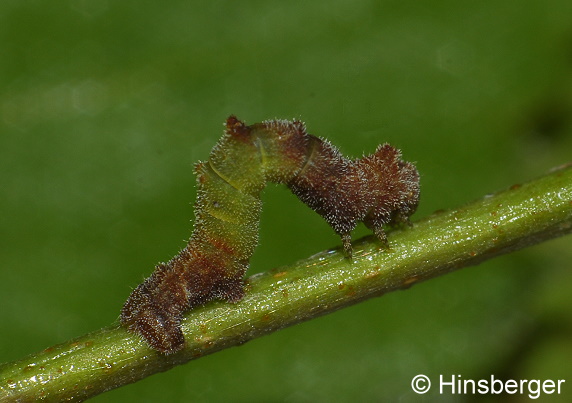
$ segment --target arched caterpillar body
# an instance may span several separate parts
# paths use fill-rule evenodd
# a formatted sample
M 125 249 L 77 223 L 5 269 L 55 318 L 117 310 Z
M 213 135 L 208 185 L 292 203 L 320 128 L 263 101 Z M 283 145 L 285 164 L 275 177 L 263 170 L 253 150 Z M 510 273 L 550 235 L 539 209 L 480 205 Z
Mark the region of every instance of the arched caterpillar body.
M 419 196 L 419 175 L 413 164 L 401 160 L 399 150 L 387 144 L 379 146 L 374 154 L 355 160 L 347 159 L 327 141 L 306 133 L 305 125 L 298 121 L 274 120 L 248 126 L 233 116 L 227 118 L 225 134 L 212 150 L 208 161 L 196 163 L 198 194 L 195 210 L 196 219 L 193 233 L 187 246 L 169 262 L 159 264 L 151 275 L 133 291 L 123 307 L 120 319 L 130 330 L 138 333 L 155 349 L 166 354 L 174 353 L 185 345 L 180 325 L 183 313 L 194 307 L 216 299 L 235 302 L 243 298 L 243 278 L 257 242 L 261 206 L 260 193 L 268 181 L 286 184 L 298 198 L 322 216 L 341 237 L 346 254 L 351 257 L 351 232 L 361 220 L 386 244 L 383 226 L 391 222 L 406 221 L 417 207 Z

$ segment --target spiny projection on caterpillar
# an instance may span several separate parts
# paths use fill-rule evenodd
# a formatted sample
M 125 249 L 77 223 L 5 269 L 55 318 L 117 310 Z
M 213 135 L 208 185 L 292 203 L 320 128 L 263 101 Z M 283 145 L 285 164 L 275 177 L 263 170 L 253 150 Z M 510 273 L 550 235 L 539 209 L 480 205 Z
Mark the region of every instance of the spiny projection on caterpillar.
M 132 292 L 122 309 L 120 319 L 128 329 L 141 335 L 153 349 L 165 354 L 177 352 L 186 344 L 180 325 L 184 312 L 212 300 L 239 301 L 244 294 L 243 278 L 258 240 L 259 217 L 262 209 L 260 194 L 267 182 L 284 183 L 300 200 L 322 216 L 341 238 L 346 256 L 352 258 L 351 231 L 362 221 L 386 245 L 387 241 L 383 226 L 390 223 L 409 222 L 408 218 L 417 208 L 419 197 L 419 174 L 413 163 L 402 161 L 400 151 L 388 144 L 380 145 L 373 154 L 359 159 L 347 159 L 328 141 L 307 133 L 304 125 L 301 121 L 272 120 L 247 126 L 233 115 L 227 119 L 225 133 L 212 150 L 208 161 L 197 163 L 195 167 L 198 186 L 194 230 L 187 246 L 168 262 L 158 264 L 152 274 Z

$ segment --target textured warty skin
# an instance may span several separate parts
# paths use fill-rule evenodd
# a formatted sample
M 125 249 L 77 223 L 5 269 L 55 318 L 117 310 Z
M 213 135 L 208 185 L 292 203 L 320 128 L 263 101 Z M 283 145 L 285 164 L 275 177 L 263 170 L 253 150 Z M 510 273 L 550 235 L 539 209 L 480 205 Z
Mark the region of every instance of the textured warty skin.
M 304 124 L 298 121 L 272 120 L 248 126 L 232 115 L 227 119 L 225 133 L 212 150 L 208 161 L 196 163 L 198 195 L 195 210 L 196 219 L 193 233 L 187 246 L 169 262 L 157 265 L 154 272 L 131 293 L 121 312 L 121 322 L 131 330 L 141 335 L 153 349 L 169 355 L 183 348 L 185 341 L 180 325 L 184 312 L 214 299 L 237 303 L 244 295 L 243 279 L 250 259 L 257 244 L 261 208 L 260 191 L 270 182 L 285 184 L 303 202 L 323 217 L 333 229 L 341 237 L 346 255 L 351 258 L 351 232 L 361 221 L 385 244 L 387 240 L 382 226 L 390 223 L 406 222 L 417 206 L 419 198 L 419 176 L 414 164 L 402 161 L 400 151 L 388 144 L 380 145 L 374 153 L 360 159 L 347 159 L 329 142 L 307 133 Z

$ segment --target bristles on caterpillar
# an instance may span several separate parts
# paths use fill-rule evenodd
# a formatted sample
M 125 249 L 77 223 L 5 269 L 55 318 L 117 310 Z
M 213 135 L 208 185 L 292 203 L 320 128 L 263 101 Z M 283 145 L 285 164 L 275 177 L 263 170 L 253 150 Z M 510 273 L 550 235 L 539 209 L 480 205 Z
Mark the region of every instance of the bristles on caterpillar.
M 327 141 L 307 133 L 305 125 L 301 121 L 271 120 L 249 126 L 231 115 L 226 122 L 225 134 L 211 151 L 209 160 L 195 164 L 197 179 L 197 195 L 195 228 L 187 246 L 176 256 L 167 263 L 157 265 L 153 274 L 133 291 L 122 308 L 120 321 L 131 330 L 138 333 L 157 351 L 168 354 L 178 351 L 184 347 L 184 338 L 180 324 L 184 313 L 194 307 L 216 299 L 231 302 L 239 301 L 244 295 L 243 278 L 258 240 L 258 228 L 261 209 L 260 192 L 268 181 L 285 184 L 303 202 L 322 216 L 341 238 L 346 256 L 351 256 L 351 231 L 362 221 L 386 244 L 383 226 L 391 222 L 406 221 L 415 210 L 419 200 L 419 175 L 414 165 L 401 160 L 401 152 L 388 144 L 380 145 L 373 154 L 354 160 L 345 158 L 336 147 Z

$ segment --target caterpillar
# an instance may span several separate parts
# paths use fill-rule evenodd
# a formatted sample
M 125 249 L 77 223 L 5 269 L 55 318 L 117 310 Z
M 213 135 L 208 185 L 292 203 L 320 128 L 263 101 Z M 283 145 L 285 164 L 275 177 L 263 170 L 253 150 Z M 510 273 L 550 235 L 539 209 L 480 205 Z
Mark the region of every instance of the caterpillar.
M 328 141 L 307 133 L 304 125 L 301 121 L 271 120 L 249 126 L 231 115 L 226 121 L 225 133 L 212 150 L 208 161 L 195 164 L 198 186 L 194 230 L 186 247 L 168 262 L 158 264 L 151 276 L 134 289 L 122 309 L 119 321 L 131 331 L 140 334 L 153 349 L 165 354 L 177 352 L 184 347 L 185 342 L 180 324 L 184 313 L 194 307 L 212 300 L 239 301 L 244 295 L 243 278 L 258 240 L 259 220 L 262 208 L 260 194 L 268 181 L 284 184 L 304 203 L 323 217 L 341 238 L 346 256 L 351 257 L 351 232 L 361 221 L 387 246 L 387 241 L 383 226 L 390 223 L 409 222 L 409 217 L 416 210 L 419 199 L 419 174 L 413 163 L 402 161 L 400 151 L 388 144 L 380 145 L 373 154 L 354 160 L 346 158 Z

